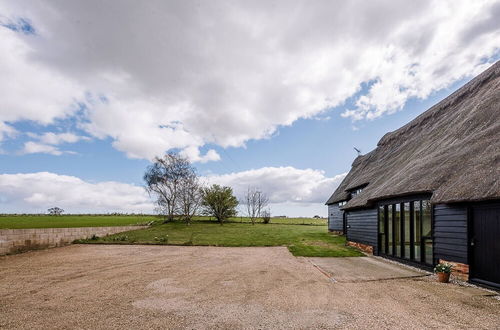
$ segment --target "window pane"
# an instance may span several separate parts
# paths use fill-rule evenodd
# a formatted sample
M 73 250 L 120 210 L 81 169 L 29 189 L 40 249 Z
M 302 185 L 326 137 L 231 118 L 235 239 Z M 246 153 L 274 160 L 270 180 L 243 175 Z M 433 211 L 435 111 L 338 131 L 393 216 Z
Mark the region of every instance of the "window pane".
M 422 236 L 428 237 L 428 239 L 425 239 L 425 263 L 429 264 L 433 264 L 433 258 L 432 235 L 432 226 L 431 209 L 431 205 L 429 200 L 423 200 L 422 203 Z
M 394 237 L 395 245 L 396 251 L 395 249 L 395 254 L 397 257 L 401 257 L 401 246 L 400 235 L 401 231 L 400 222 L 400 204 L 396 204 L 392 207 L 395 207 L 395 212 L 393 222 L 394 220 Z
M 414 249 L 415 261 L 420 261 L 421 259 L 420 247 L 421 241 L 421 212 L 420 210 L 421 206 L 421 202 L 419 201 L 415 201 L 414 204 Z
M 422 200 L 422 236 L 432 237 L 431 236 L 431 206 L 429 201 L 428 200 L 424 200 L 423 202 Z
M 392 255 L 393 253 L 393 229 L 392 216 L 393 218 L 392 209 L 392 205 L 389 205 L 388 208 L 388 213 L 387 215 L 388 219 L 387 226 L 388 246 L 388 253 L 386 254 Z
M 381 206 L 379 208 L 379 233 L 383 233 L 385 232 L 384 225 L 384 208 L 385 207 Z
M 381 254 L 385 254 L 386 253 L 385 248 L 385 219 L 384 206 L 380 206 L 379 209 L 379 250 Z
M 404 213 L 403 211 L 404 217 L 404 238 L 401 239 L 404 239 L 404 257 L 407 259 L 411 258 L 410 257 L 410 246 L 411 248 L 410 241 L 410 203 L 404 203 Z

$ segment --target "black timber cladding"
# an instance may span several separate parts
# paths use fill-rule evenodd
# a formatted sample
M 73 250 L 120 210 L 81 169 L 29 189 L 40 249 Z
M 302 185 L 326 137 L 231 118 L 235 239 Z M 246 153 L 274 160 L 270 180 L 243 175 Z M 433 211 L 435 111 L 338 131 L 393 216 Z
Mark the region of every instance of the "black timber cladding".
M 434 255 L 435 259 L 442 259 L 461 263 L 468 264 L 468 237 L 467 233 L 468 217 L 468 211 L 466 205 L 440 204 L 434 205 Z
M 343 231 L 343 211 L 340 210 L 338 203 L 334 204 L 332 204 L 328 205 L 328 229 L 330 230 L 339 231 Z
M 377 225 L 378 221 L 378 211 L 375 207 L 374 209 L 365 209 L 347 212 L 347 240 L 372 246 L 375 254 L 378 250 L 377 245 L 378 229 Z

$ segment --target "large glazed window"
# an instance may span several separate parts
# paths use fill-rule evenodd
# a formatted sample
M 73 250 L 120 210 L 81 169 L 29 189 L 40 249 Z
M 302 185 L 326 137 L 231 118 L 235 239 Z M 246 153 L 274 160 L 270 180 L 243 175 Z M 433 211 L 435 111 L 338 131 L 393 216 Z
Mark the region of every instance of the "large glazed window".
M 416 262 L 433 265 L 433 243 L 432 220 L 432 206 L 429 200 L 416 200 L 414 201 L 390 204 L 379 206 L 379 254 L 398 258 L 402 258 Z

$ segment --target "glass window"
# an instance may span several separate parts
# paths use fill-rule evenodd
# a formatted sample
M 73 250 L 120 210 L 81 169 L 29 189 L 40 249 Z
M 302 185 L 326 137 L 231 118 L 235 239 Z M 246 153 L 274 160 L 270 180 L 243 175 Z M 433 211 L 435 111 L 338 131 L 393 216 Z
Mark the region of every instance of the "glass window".
M 378 209 L 379 216 L 378 221 L 379 253 L 433 265 L 433 248 L 432 225 L 432 206 L 429 200 L 419 200 L 410 202 L 381 206 Z
M 400 238 L 401 230 L 401 215 L 400 204 L 396 204 L 393 206 L 395 211 L 393 222 L 394 222 L 394 236 L 395 250 L 395 254 L 397 257 L 401 257 L 401 242 Z
M 402 211 L 404 222 L 404 237 L 402 237 L 402 241 L 404 242 L 404 256 L 406 259 L 410 259 L 410 250 L 411 246 L 410 239 L 410 202 L 409 204 L 408 202 L 403 204 L 404 208 L 403 213 Z
M 414 260 L 417 261 L 421 261 L 421 255 L 420 251 L 421 247 L 420 245 L 421 241 L 421 202 L 419 201 L 415 201 L 414 203 L 413 201 L 414 207 L 413 213 L 414 223 Z
M 389 204 L 388 208 L 387 219 L 388 217 L 387 226 L 388 248 L 387 254 L 390 255 L 394 254 L 393 253 L 393 224 L 392 220 L 393 216 L 393 206 Z
M 386 240 L 385 231 L 385 217 L 384 206 L 380 206 L 379 209 L 379 250 L 381 254 L 386 254 L 385 247 L 385 238 Z
M 432 230 L 431 206 L 431 205 L 429 200 L 423 200 L 422 203 L 422 238 L 424 239 L 425 257 L 425 263 L 429 264 L 433 264 L 433 253 Z

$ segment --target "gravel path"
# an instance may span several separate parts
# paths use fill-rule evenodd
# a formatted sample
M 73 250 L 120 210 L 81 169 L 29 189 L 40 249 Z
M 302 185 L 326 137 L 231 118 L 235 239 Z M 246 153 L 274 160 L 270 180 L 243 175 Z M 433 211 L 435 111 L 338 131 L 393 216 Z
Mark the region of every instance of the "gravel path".
M 284 248 L 243 248 L 75 245 L 66 247 L 0 258 L 0 328 L 50 329 L 132 329 L 136 328 L 151 329 L 199 329 L 210 328 L 219 329 L 256 328 L 260 329 L 327 328 L 371 329 L 390 328 L 420 329 L 425 328 L 467 328 L 500 329 L 500 301 L 494 298 L 490 292 L 470 287 L 436 283 L 429 277 L 354 283 L 333 283 L 305 258 L 295 258 Z

